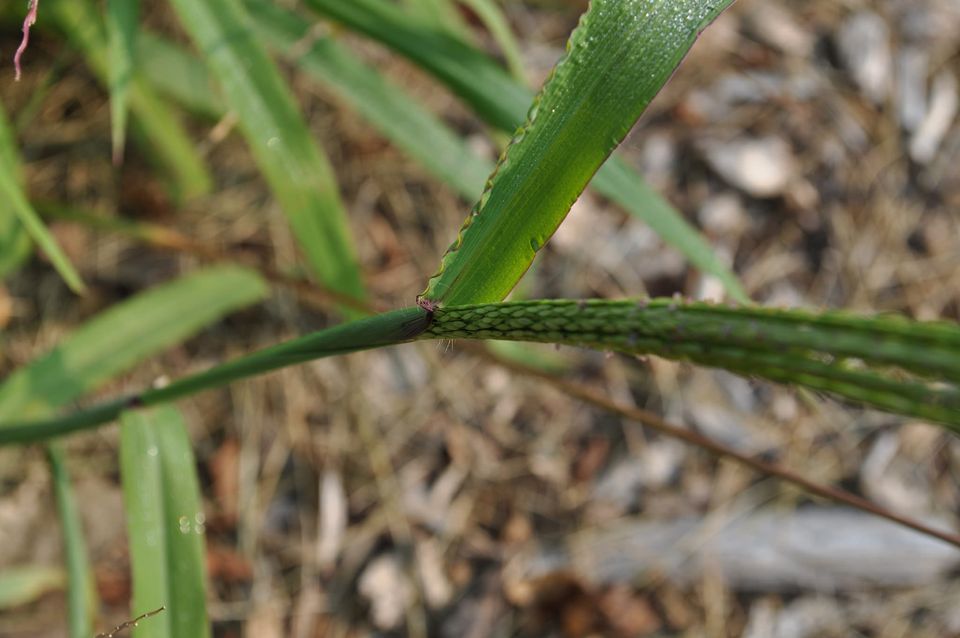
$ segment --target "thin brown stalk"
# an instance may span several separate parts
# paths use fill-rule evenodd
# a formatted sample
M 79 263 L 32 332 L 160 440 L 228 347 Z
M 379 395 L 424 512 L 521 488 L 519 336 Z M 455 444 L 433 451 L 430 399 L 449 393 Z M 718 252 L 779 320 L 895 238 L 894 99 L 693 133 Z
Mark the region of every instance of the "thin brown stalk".
M 145 613 L 133 619 L 120 624 L 107 634 L 98 634 L 95 638 L 113 638 L 123 631 L 129 628 L 133 628 L 138 626 L 139 622 L 163 612 L 166 608 L 162 606 L 157 609 Z
M 705 450 L 721 458 L 728 458 L 760 473 L 778 478 L 794 485 L 811 494 L 849 506 L 885 519 L 956 546 L 960 548 L 960 535 L 932 527 L 913 518 L 896 513 L 873 502 L 845 490 L 813 481 L 779 464 L 768 462 L 742 452 L 690 430 L 668 422 L 656 414 L 647 410 L 620 404 L 587 387 L 567 381 L 540 370 L 498 357 L 479 347 L 474 347 L 471 343 L 470 352 L 516 373 L 538 378 L 567 395 L 575 397 L 584 402 L 620 416 L 640 423 L 672 438 L 678 439 Z

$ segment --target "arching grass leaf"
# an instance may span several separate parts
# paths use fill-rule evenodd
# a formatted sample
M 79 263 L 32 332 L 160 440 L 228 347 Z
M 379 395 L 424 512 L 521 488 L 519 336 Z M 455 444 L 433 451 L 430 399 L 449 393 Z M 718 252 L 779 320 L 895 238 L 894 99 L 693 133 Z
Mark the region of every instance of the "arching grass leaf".
M 527 124 L 519 131 L 502 158 L 478 204 L 474 208 L 422 296 L 431 305 L 451 305 L 501 300 L 515 286 L 541 247 L 550 238 L 584 188 L 675 69 L 700 32 L 729 2 L 714 3 L 701 0 L 670 1 L 645 0 L 595 0 L 569 41 L 567 56 L 559 63 L 529 113 Z
M 452 36 L 406 14 L 385 0 L 305 0 L 308 7 L 382 43 L 434 75 L 473 108 L 478 115 L 497 128 L 512 133 L 523 124 L 534 97 L 534 93 L 518 83 L 487 55 Z M 595 189 L 647 224 L 666 242 L 677 248 L 697 267 L 721 280 L 732 298 L 745 304 L 748 298 L 737 278 L 715 253 L 703 236 L 660 196 L 628 165 L 617 157 L 612 157 L 598 171 L 593 183 Z M 639 4 L 625 3 L 621 8 L 638 22 L 647 22 L 652 30 L 663 24 L 655 18 L 662 5 L 679 11 L 700 6 L 707 3 L 652 1 Z M 730 4 L 727 0 L 717 4 L 718 10 Z M 634 62 L 631 71 L 637 73 L 636 65 L 650 62 Z M 639 40 L 631 39 L 624 42 L 635 46 Z M 528 214 L 518 210 L 516 214 Z
M 263 298 L 267 291 L 265 282 L 253 272 L 236 267 L 213 267 L 157 287 L 114 306 L 88 321 L 48 353 L 9 375 L 0 386 L 0 422 L 49 415 L 54 409 L 78 398 L 147 357 L 188 337 L 232 311 Z

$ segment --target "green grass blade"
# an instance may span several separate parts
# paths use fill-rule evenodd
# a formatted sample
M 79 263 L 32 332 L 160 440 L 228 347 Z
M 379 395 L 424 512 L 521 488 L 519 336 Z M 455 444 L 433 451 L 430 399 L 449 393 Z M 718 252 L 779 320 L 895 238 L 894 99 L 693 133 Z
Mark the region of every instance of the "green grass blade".
M 708 21 L 729 1 L 717 5 L 701 0 L 666 2 L 658 0 L 595 0 L 571 37 L 566 57 L 559 63 L 530 112 L 527 125 L 520 130 L 501 159 L 485 190 L 422 296 L 434 306 L 496 301 L 504 298 L 524 274 L 539 250 L 550 238 L 584 188 L 675 69 Z
M 129 405 L 147 405 L 171 401 L 243 378 L 310 360 L 420 339 L 487 339 L 565 344 L 637 354 L 651 354 L 731 370 L 737 373 L 810 388 L 893 412 L 942 423 L 960 433 L 960 325 L 944 322 L 918 322 L 890 316 L 865 317 L 836 312 L 818 313 L 757 308 L 730 308 L 661 298 L 657 300 L 588 301 L 556 300 L 479 304 L 438 308 L 432 315 L 415 306 L 328 329 L 278 345 L 138 395 L 125 397 L 61 418 L 26 423 L 9 421 L 0 425 L 0 444 L 29 442 L 111 422 Z
M 249 18 L 238 0 L 171 0 L 181 21 L 199 48 L 202 56 L 221 84 L 226 100 L 238 116 L 241 128 L 257 162 L 289 219 L 301 247 L 314 271 L 326 285 L 342 293 L 362 299 L 364 292 L 356 255 L 333 171 L 328 160 L 314 141 L 296 106 L 292 95 L 263 47 L 253 34 Z
M 139 615 L 164 606 L 165 612 L 139 624 L 134 633 L 137 638 L 205 638 L 211 635 L 206 613 L 204 535 L 205 519 L 201 505 L 194 456 L 181 414 L 173 405 L 165 405 L 154 409 L 126 411 L 122 418 L 120 461 L 133 579 L 132 612 Z
M 916 322 L 894 317 L 862 317 L 836 312 L 817 314 L 801 311 L 722 307 L 667 299 L 650 301 L 577 301 L 563 300 L 486 304 L 437 309 L 425 337 L 446 338 L 500 339 L 568 344 L 639 354 L 650 354 L 723 368 L 747 375 L 809 387 L 887 410 L 943 423 L 960 432 L 960 325 L 943 322 Z
M 494 164 L 478 155 L 444 123 L 372 67 L 364 63 L 330 36 L 318 37 L 307 51 L 297 45 L 311 36 L 309 23 L 296 13 L 262 0 L 245 0 L 244 5 L 250 15 L 257 34 L 310 76 L 323 84 L 348 106 L 354 109 L 385 137 L 432 174 L 467 199 L 473 200 L 479 195 Z M 226 109 L 206 71 L 196 57 L 166 39 L 144 30 L 139 37 L 141 72 L 157 90 L 197 114 L 214 119 L 222 117 Z
M 123 397 L 62 417 L 40 421 L 24 422 L 27 415 L 0 411 L 0 445 L 37 441 L 110 422 L 132 405 L 152 405 L 168 402 L 241 379 L 310 360 L 403 343 L 413 340 L 428 324 L 428 316 L 421 308 L 415 307 L 387 313 L 341 325 L 298 338 L 215 367 L 209 370 L 177 381 L 163 388 L 148 390 L 138 395 Z
M 58 515 L 64 539 L 64 552 L 66 557 L 68 581 L 68 618 L 69 634 L 71 638 L 89 638 L 92 634 L 96 596 L 93 576 L 86 548 L 81 522 L 68 471 L 66 466 L 65 455 L 59 444 L 54 443 L 47 446 L 47 453 L 52 475 L 57 504 Z
M 24 240 L 18 236 L 18 226 L 26 231 L 29 236 L 45 254 L 68 286 L 76 293 L 82 293 L 85 289 L 83 282 L 73 265 L 48 230 L 30 203 L 19 181 L 21 170 L 15 141 L 5 114 L 0 107 L 0 206 L 19 221 L 19 225 L 13 224 L 11 219 L 2 224 L 11 230 L 11 236 L 2 238 L 0 242 L 11 245 L 13 252 L 9 257 L 5 255 L 0 258 L 0 263 L 7 262 L 12 266 L 18 264 L 21 256 L 18 252 Z
M 514 81 L 494 60 L 461 40 L 407 15 L 394 4 L 380 0 L 354 0 L 350 2 L 339 0 L 306 0 L 307 7 L 383 44 L 435 76 L 474 109 L 480 117 L 499 129 L 512 132 L 522 123 L 534 96 L 533 92 Z
M 450 0 L 406 0 L 404 4 L 408 13 L 434 28 L 441 29 L 461 39 L 467 40 L 470 35 L 469 29 L 459 12 L 455 3 Z
M 16 215 L 27 232 L 40 249 L 44 252 L 70 289 L 79 294 L 84 293 L 85 285 L 69 259 L 63 252 L 27 199 L 21 187 L 14 180 L 12 174 L 7 167 L 0 167 L 0 201 L 5 201 L 7 206 L 11 208 Z
M 140 294 L 105 311 L 86 323 L 47 354 L 8 376 L 0 386 L 0 422 L 46 416 L 54 409 L 76 399 L 145 358 L 181 341 L 230 312 L 263 298 L 267 293 L 266 283 L 253 272 L 235 267 L 215 267 L 190 275 Z
M 138 71 L 146 81 L 162 95 L 174 101 L 193 113 L 217 121 L 224 116 L 227 110 L 216 84 L 210 76 L 203 64 L 196 56 L 169 40 L 146 30 L 142 30 L 138 38 Z
M 48 593 L 62 589 L 66 581 L 65 574 L 62 568 L 50 566 L 32 565 L 19 567 L 7 567 L 0 571 L 0 610 L 10 609 L 30 603 Z
M 12 206 L 0 204 L 0 279 L 18 267 L 29 257 L 31 249 L 30 238 Z M 16 143 L 12 127 L 1 104 L 0 106 L 0 169 L 8 174 L 8 178 L 18 185 L 21 181 L 21 174 Z
M 510 72 L 514 79 L 522 85 L 526 84 L 526 77 L 523 60 L 518 43 L 503 13 L 494 0 L 460 0 L 463 4 L 471 9 L 484 25 L 499 46 Z
M 130 109 L 133 115 L 132 132 L 146 155 L 163 169 L 171 181 L 171 187 L 176 197 L 186 199 L 208 193 L 212 187 L 212 179 L 194 144 L 176 116 L 145 82 L 135 76 L 131 82 L 129 98 Z M 110 85 L 110 65 L 106 28 L 97 10 L 89 0 L 45 0 L 44 10 L 85 57 L 89 66 L 105 86 Z
M 479 196 L 487 176 L 493 168 L 493 163 L 479 157 L 448 127 L 396 86 L 387 81 L 373 68 L 363 63 L 329 36 L 316 39 L 308 51 L 294 46 L 310 35 L 310 24 L 297 14 L 265 0 L 246 0 L 245 4 L 258 32 L 280 52 L 297 52 L 296 58 L 290 57 L 302 69 L 325 85 L 372 124 L 383 135 L 433 174 L 465 197 L 472 200 Z
M 305 0 L 308 7 L 393 49 L 436 77 L 474 109 L 477 114 L 496 128 L 512 133 L 523 123 L 535 94 L 515 81 L 489 57 L 461 41 L 407 16 L 395 6 L 382 0 L 354 0 L 348 3 L 337 0 Z M 637 173 L 621 160 L 614 157 L 600 168 L 593 183 L 594 188 L 652 227 L 664 241 L 679 249 L 696 267 L 719 278 L 732 298 L 745 303 L 748 298 L 737 278 L 716 255 L 707 240 L 667 202 L 648 186 Z M 650 1 L 651 6 L 663 4 L 684 8 L 689 2 Z M 718 4 L 722 8 L 730 3 L 726 1 Z
M 128 109 L 128 100 L 130 84 L 135 67 L 140 8 L 140 0 L 107 0 L 106 9 L 106 21 L 109 44 L 109 83 L 111 98 L 111 111 L 112 143 L 114 163 L 118 164 L 122 161 Z

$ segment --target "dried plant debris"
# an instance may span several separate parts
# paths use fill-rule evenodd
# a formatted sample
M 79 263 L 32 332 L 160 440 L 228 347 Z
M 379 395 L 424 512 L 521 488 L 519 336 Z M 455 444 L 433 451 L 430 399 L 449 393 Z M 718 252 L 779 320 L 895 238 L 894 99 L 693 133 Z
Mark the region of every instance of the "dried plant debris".
M 542 579 L 555 572 L 572 572 L 593 586 L 661 576 L 685 586 L 700 581 L 708 570 L 721 576 L 726 585 L 738 591 L 783 592 L 809 590 L 826 592 L 853 591 L 871 587 L 893 588 L 931 583 L 943 578 L 960 563 L 960 551 L 944 543 L 862 513 L 840 508 L 805 507 L 789 512 L 768 511 L 730 516 L 719 513 L 713 518 L 642 522 L 622 521 L 608 527 L 576 533 L 554 550 L 548 545 L 517 559 L 510 569 L 511 577 L 529 581 Z

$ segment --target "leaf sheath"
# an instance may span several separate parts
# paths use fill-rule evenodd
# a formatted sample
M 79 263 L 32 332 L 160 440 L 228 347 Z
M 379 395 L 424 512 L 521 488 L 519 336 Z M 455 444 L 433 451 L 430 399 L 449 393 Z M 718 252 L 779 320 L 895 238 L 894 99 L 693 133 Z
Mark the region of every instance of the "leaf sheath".
M 914 322 L 892 317 L 862 317 L 833 312 L 818 315 L 810 312 L 752 308 L 731 308 L 665 299 L 648 301 L 587 301 L 553 300 L 438 308 L 424 337 L 515 340 L 565 344 L 637 354 L 651 354 L 728 369 L 741 374 L 809 387 L 888 410 L 960 426 L 960 356 L 960 326 L 943 322 Z

